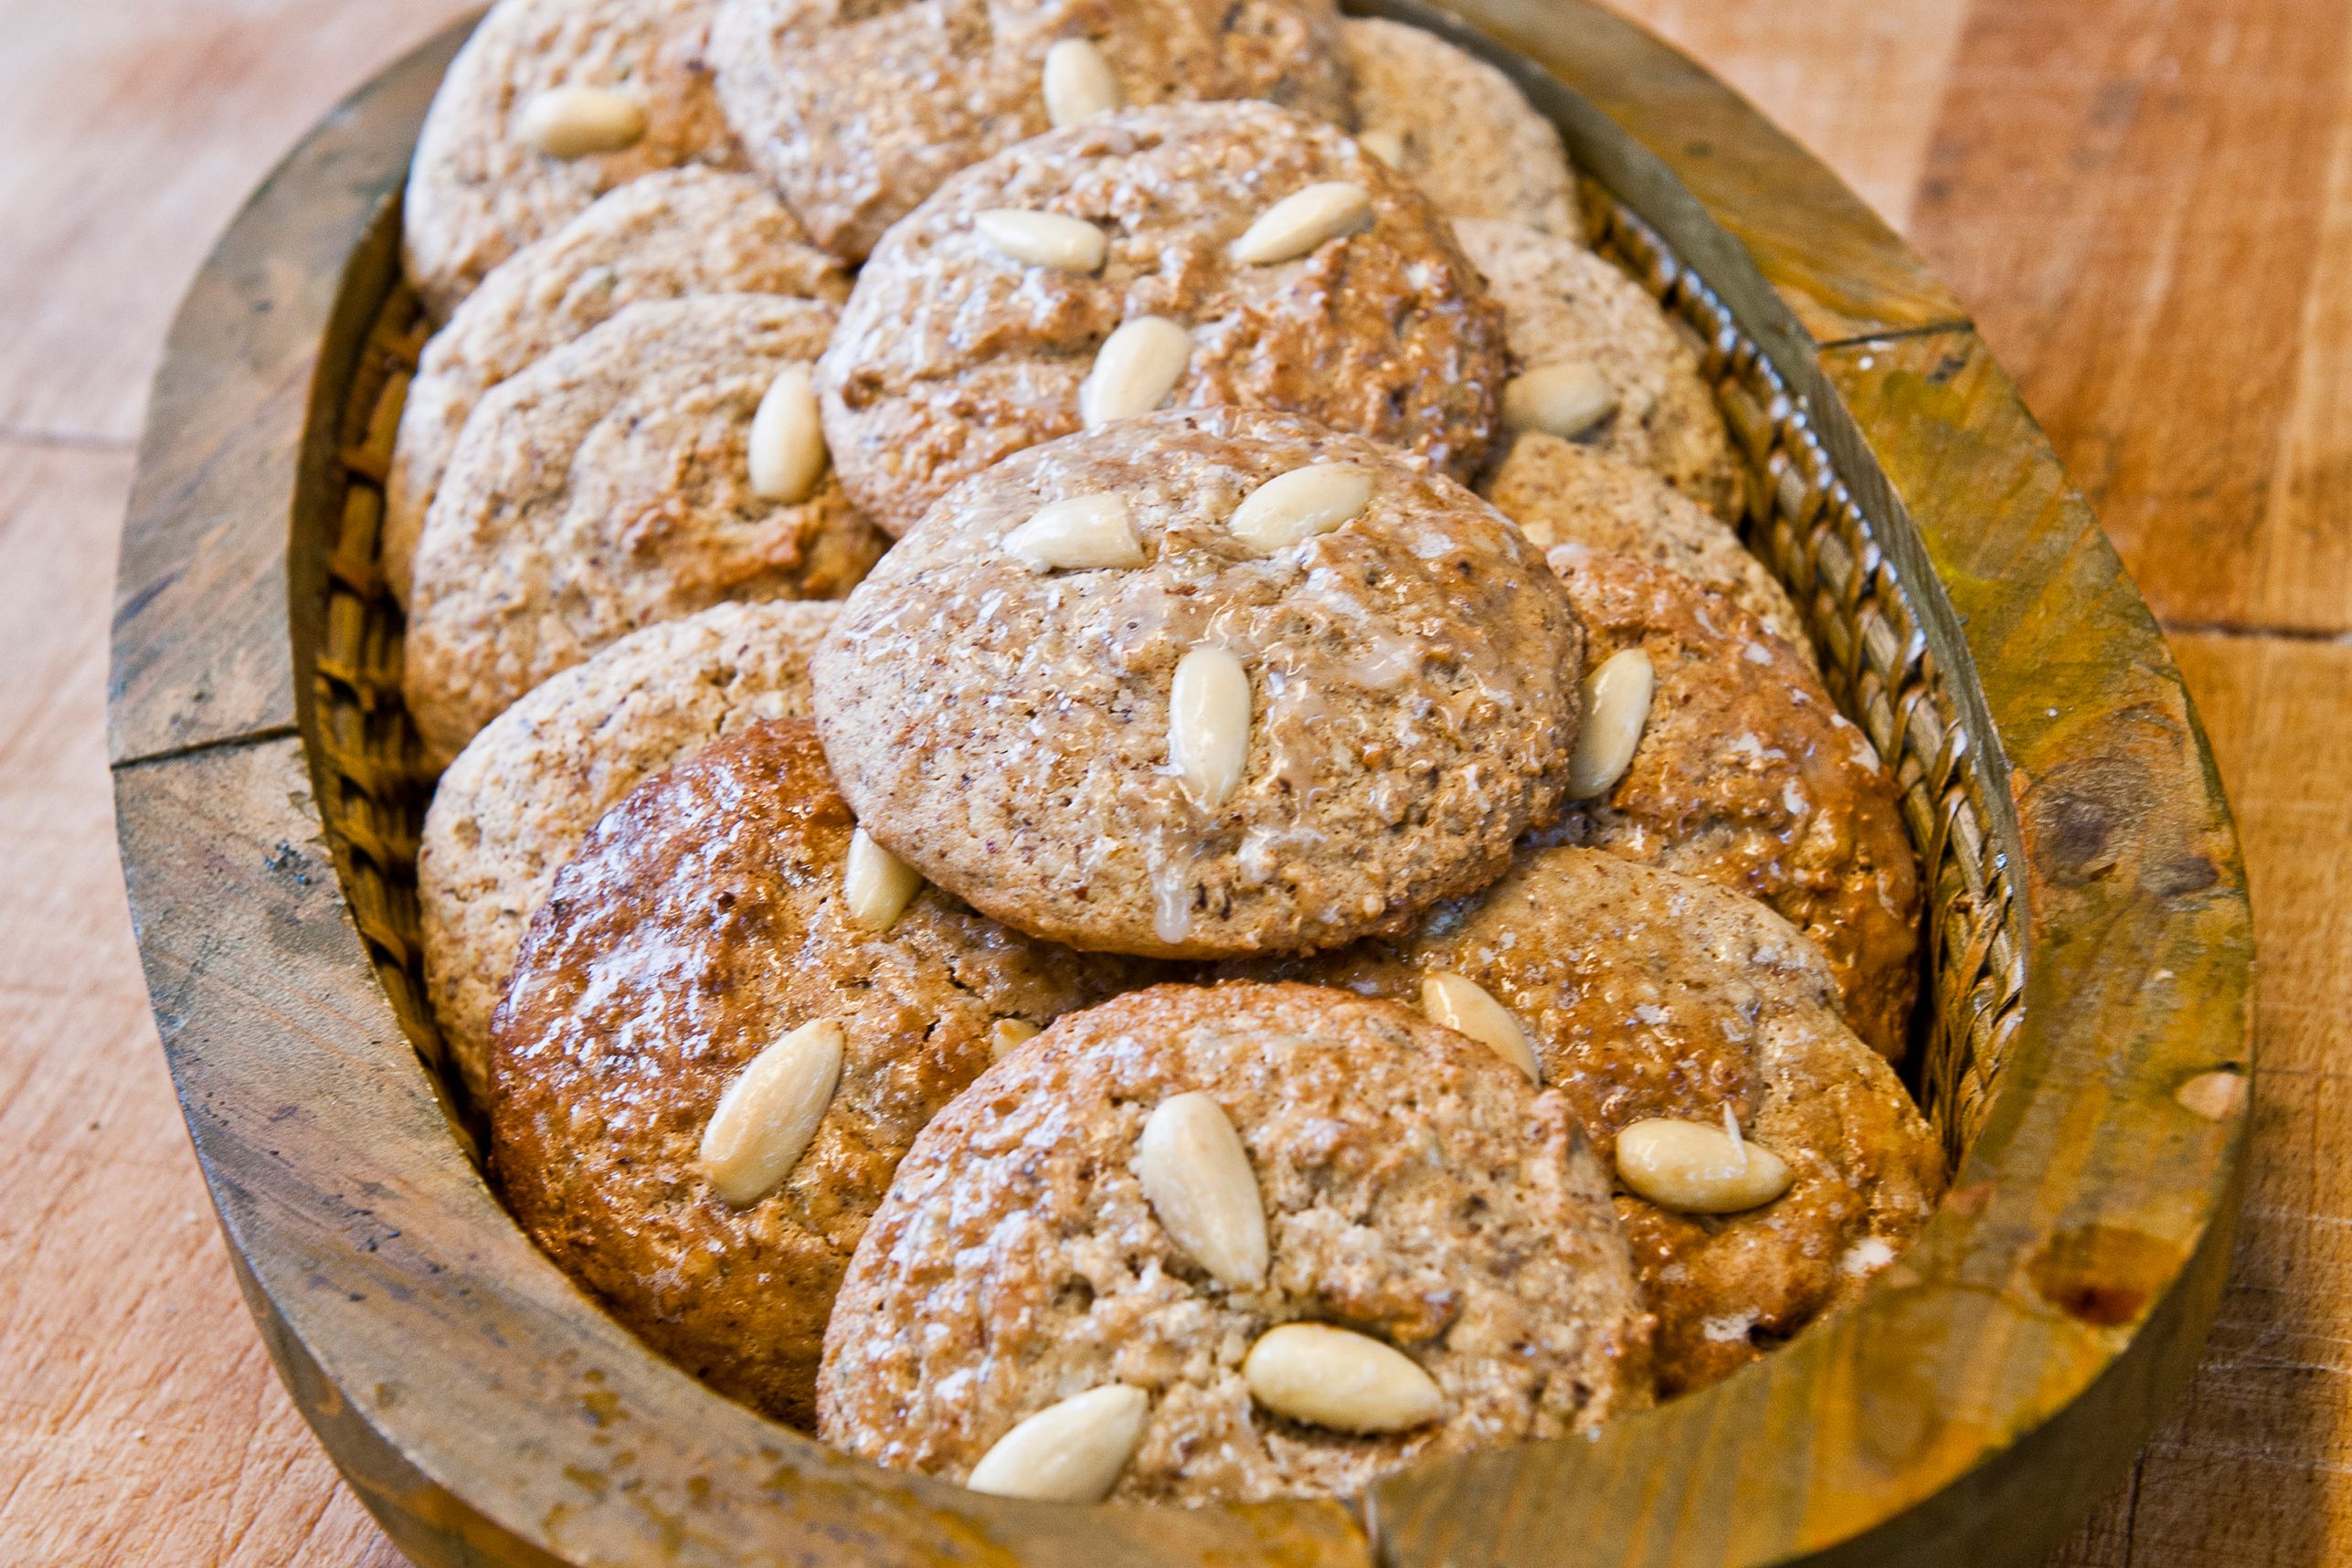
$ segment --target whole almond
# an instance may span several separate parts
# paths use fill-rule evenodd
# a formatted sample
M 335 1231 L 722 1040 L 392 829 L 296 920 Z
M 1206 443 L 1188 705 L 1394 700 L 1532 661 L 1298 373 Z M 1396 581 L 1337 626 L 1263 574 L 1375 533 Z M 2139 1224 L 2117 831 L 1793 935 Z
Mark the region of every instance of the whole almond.
M 1328 240 L 1369 228 L 1374 217 L 1371 196 L 1363 185 L 1351 182 L 1327 182 L 1308 185 L 1269 207 L 1230 248 L 1234 260 L 1248 266 L 1277 263 L 1305 256 Z
M 1190 334 L 1179 323 L 1165 317 L 1143 316 L 1123 323 L 1102 344 L 1078 393 L 1083 425 L 1090 429 L 1112 420 L 1148 412 L 1159 407 L 1182 378 L 1193 347 Z
M 1073 38 L 1057 41 L 1046 53 L 1043 73 L 1043 92 L 1051 125 L 1058 129 L 1121 105 L 1123 94 L 1103 52 L 1090 40 Z
M 1635 1122 L 1617 1133 L 1616 1158 L 1619 1177 L 1629 1191 L 1664 1208 L 1686 1213 L 1722 1214 L 1753 1209 L 1778 1198 L 1794 1180 L 1787 1162 L 1771 1150 L 1722 1127 L 1670 1118 L 1654 1118 Z
M 1128 503 L 1118 493 L 1100 493 L 1070 497 L 1047 504 L 1005 535 L 1002 546 L 1033 571 L 1040 574 L 1056 570 L 1140 567 L 1147 560 L 1133 529 Z
M 785 366 L 771 382 L 755 413 L 748 439 L 748 461 L 753 492 L 762 498 L 795 504 L 808 500 L 823 474 L 828 456 L 821 426 L 820 407 L 808 364 L 797 363 Z
M 848 913 L 857 924 L 877 934 L 888 932 L 923 886 L 923 877 L 860 828 L 854 829 L 848 851 L 843 879 L 843 894 Z
M 1137 1173 L 1156 1216 L 1175 1244 L 1223 1285 L 1238 1290 L 1264 1283 L 1269 1258 L 1267 1230 L 1260 1192 L 1245 1149 L 1225 1112 L 1207 1095 L 1192 1091 L 1163 1099 L 1148 1118 L 1137 1144 Z
M 992 1024 L 989 1041 L 991 1061 L 1001 1061 L 1012 1051 L 1042 1033 L 1037 1025 L 1020 1018 L 1000 1018 Z
M 1112 1383 L 1064 1400 L 1025 1418 L 997 1440 L 974 1467 L 965 1483 L 969 1490 L 1014 1498 L 1066 1502 L 1098 1502 L 1110 1492 L 1135 1449 L 1150 1411 L 1149 1396 L 1141 1388 Z
M 715 1192 L 727 1203 L 741 1206 L 756 1202 L 782 1181 L 812 1139 L 840 1081 L 846 1039 L 840 1022 L 825 1017 L 804 1023 L 756 1055 L 724 1093 L 705 1128 L 699 1150 L 701 1169 Z
M 534 94 L 524 104 L 516 122 L 518 135 L 548 156 L 563 159 L 624 150 L 642 139 L 648 126 L 644 113 L 636 101 L 626 93 L 602 89 L 573 86 L 550 88 Z
M 1597 797 L 1616 786 L 1631 763 L 1647 724 L 1655 692 L 1655 672 L 1647 652 L 1631 647 L 1607 659 L 1584 683 L 1584 720 L 1571 764 L 1568 789 L 1570 800 L 1582 800 Z
M 1521 1070 L 1531 1082 L 1541 1082 L 1539 1061 L 1524 1032 L 1513 1015 L 1484 988 L 1460 974 L 1442 972 L 1424 976 L 1421 996 L 1422 1010 L 1431 1021 L 1466 1035 L 1489 1047 L 1499 1057 Z
M 1095 223 L 1058 214 L 1024 209 L 993 208 L 979 212 L 973 218 L 974 229 L 1000 252 L 1018 261 L 1055 270 L 1084 273 L 1101 268 L 1107 253 L 1107 238 Z
M 1249 676 L 1238 658 L 1224 649 L 1202 646 L 1185 654 L 1176 667 L 1171 691 L 1170 756 L 1195 801 L 1209 810 L 1220 807 L 1240 783 L 1245 768 L 1253 713 L 1253 697 Z
M 1340 526 L 1362 514 L 1369 504 L 1375 485 L 1372 471 L 1356 464 L 1319 463 L 1289 471 L 1258 486 L 1234 512 L 1227 524 L 1233 534 L 1255 549 L 1268 554 Z
M 1363 1335 L 1321 1324 L 1294 1323 L 1274 1328 L 1257 1340 L 1244 1360 L 1243 1375 L 1254 1400 L 1280 1416 L 1360 1435 L 1398 1432 L 1426 1424 L 1441 1415 L 1445 1401 L 1436 1384 L 1416 1362 L 1391 1346 Z
M 1506 429 L 1539 431 L 1572 440 L 1616 410 L 1617 396 L 1594 365 L 1584 361 L 1565 361 L 1535 367 L 1508 381 L 1502 392 L 1499 413 Z

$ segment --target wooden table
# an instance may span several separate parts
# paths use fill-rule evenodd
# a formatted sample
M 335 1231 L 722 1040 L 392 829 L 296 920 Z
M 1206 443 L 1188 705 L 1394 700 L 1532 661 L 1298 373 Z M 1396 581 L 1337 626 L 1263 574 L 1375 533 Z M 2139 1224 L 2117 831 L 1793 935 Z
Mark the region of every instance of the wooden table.
M 1749 92 L 1906 231 L 1975 310 L 2172 632 L 2241 815 L 2264 963 L 2255 1166 L 2230 1294 L 2194 1390 L 2120 1489 L 2055 1561 L 2067 1565 L 2315 1564 L 2352 1556 L 2352 1091 L 2327 1046 L 2352 1012 L 2352 916 L 2332 895 L 2352 833 L 2352 7 L 2304 0 L 1628 0 L 1626 6 Z M 0 0 L 0 1563 L 398 1563 L 291 1411 L 244 1316 L 168 1089 L 126 927 L 102 758 L 105 635 L 116 535 L 147 380 L 174 302 L 211 238 L 276 155 L 343 92 L 472 0 Z

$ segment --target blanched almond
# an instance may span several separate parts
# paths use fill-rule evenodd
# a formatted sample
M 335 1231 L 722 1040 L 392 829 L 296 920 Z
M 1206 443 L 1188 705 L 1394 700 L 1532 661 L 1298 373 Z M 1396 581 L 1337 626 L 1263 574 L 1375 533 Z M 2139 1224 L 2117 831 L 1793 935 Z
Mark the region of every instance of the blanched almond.
M 1375 1435 L 1406 1430 L 1439 1417 L 1445 1405 L 1441 1390 L 1417 1363 L 1393 1347 L 1366 1336 L 1320 1324 L 1295 1323 L 1277 1327 L 1259 1338 L 1244 1360 L 1243 1375 L 1254 1400 L 1279 1415 L 1342 1431 Z
M 1460 974 L 1440 972 L 1424 976 L 1421 995 L 1422 1010 L 1430 1020 L 1489 1046 L 1498 1056 L 1521 1070 L 1531 1082 L 1541 1082 L 1538 1059 L 1523 1030 L 1510 1012 L 1484 988 Z
M 995 1443 L 974 1467 L 965 1484 L 969 1490 L 1014 1498 L 1066 1502 L 1097 1502 L 1109 1493 L 1135 1449 L 1149 1413 L 1150 1398 L 1142 1389 L 1112 1383 L 1064 1400 L 1021 1421 Z
M 1566 440 L 1574 439 L 1616 410 L 1618 397 L 1595 366 L 1585 361 L 1566 361 L 1535 367 L 1506 383 L 1501 398 L 1500 417 L 1507 429 L 1537 430 Z
M 1069 497 L 1045 505 L 1003 537 L 1003 547 L 1035 573 L 1065 569 L 1130 568 L 1143 567 L 1146 557 L 1134 531 L 1127 500 L 1115 492 Z
M 1360 145 L 1384 164 L 1393 169 L 1403 169 L 1406 155 L 1406 146 L 1404 137 L 1393 130 L 1373 129 L 1362 132 L 1356 137 Z
M 1102 344 L 1078 394 L 1083 425 L 1090 429 L 1118 418 L 1146 413 L 1159 407 L 1182 378 L 1193 347 L 1190 334 L 1179 323 L 1165 317 L 1143 316 L 1123 323 Z
M 1000 1061 L 1020 1045 L 1037 1036 L 1042 1031 L 1034 1024 L 1020 1018 L 1000 1018 L 991 1026 L 990 1045 L 991 1061 Z
M 1255 549 L 1268 554 L 1340 526 L 1362 514 L 1373 493 L 1374 480 L 1370 469 L 1348 463 L 1319 463 L 1289 471 L 1258 486 L 1235 510 L 1227 523 L 1231 532 Z
M 840 1081 L 846 1039 L 841 1023 L 827 1017 L 806 1022 L 761 1052 L 742 1071 L 722 1097 L 705 1129 L 699 1150 L 703 1173 L 724 1201 L 741 1207 L 757 1202 L 785 1179 L 813 1138 Z
M 1102 267 L 1107 252 L 1107 239 L 1101 228 L 1085 220 L 1054 213 L 1011 208 L 996 208 L 980 211 L 973 218 L 974 229 L 1000 252 L 1018 261 L 1065 271 L 1091 272 Z
M 844 900 L 849 914 L 856 923 L 878 934 L 890 930 L 922 887 L 923 876 L 877 842 L 861 827 L 854 830 L 847 854 L 843 883 Z
M 1170 756 L 1196 802 L 1212 810 L 1224 803 L 1243 779 L 1248 753 L 1254 698 L 1248 674 L 1236 656 L 1221 648 L 1202 647 L 1184 654 L 1174 673 L 1171 695 Z
M 1327 182 L 1308 185 L 1269 207 L 1232 246 L 1231 254 L 1235 260 L 1248 266 L 1277 263 L 1305 256 L 1328 240 L 1369 228 L 1374 216 L 1371 196 L 1363 185 L 1351 182 Z
M 1137 1172 L 1156 1216 L 1176 1245 L 1221 1283 L 1235 1289 L 1263 1284 L 1270 1254 L 1261 1194 L 1245 1149 L 1224 1111 L 1207 1095 L 1192 1091 L 1165 1099 L 1150 1114 L 1137 1143 Z
M 1043 92 L 1051 125 L 1061 129 L 1092 115 L 1120 107 L 1123 94 L 1103 52 L 1090 40 L 1073 38 L 1057 41 L 1047 52 L 1043 71 Z
M 807 363 L 784 366 L 771 383 L 756 411 L 748 439 L 748 461 L 753 492 L 762 498 L 790 503 L 803 503 L 813 493 L 825 470 L 828 455 L 821 426 L 819 403 Z
M 1585 800 L 1605 793 L 1623 777 L 1637 748 L 1649 715 L 1655 690 L 1654 670 L 1647 652 L 1633 647 L 1615 654 L 1585 680 L 1584 722 L 1571 763 L 1568 790 L 1570 800 Z
M 535 93 L 524 104 L 516 122 L 518 135 L 548 156 L 565 159 L 626 149 L 643 138 L 647 126 L 645 113 L 634 99 L 624 93 L 605 89 L 576 87 L 554 87 Z
M 1663 1208 L 1688 1213 L 1716 1214 L 1742 1212 L 1771 1202 L 1785 1192 L 1794 1178 L 1785 1160 L 1763 1146 L 1716 1126 L 1669 1118 L 1652 1118 L 1633 1123 L 1618 1133 L 1616 1150 L 1617 1172 L 1628 1190 Z

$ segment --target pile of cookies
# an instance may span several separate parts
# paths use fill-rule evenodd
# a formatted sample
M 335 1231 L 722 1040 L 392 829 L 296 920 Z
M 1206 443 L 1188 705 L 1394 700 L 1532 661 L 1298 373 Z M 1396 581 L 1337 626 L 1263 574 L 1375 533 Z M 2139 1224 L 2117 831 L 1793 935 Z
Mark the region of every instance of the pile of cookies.
M 450 69 L 421 137 L 404 209 L 408 270 L 437 324 L 403 409 L 383 546 L 407 614 L 406 698 L 440 776 L 418 865 L 429 995 L 452 1056 L 489 1121 L 493 1177 L 529 1234 L 616 1317 L 715 1388 L 873 1460 L 1012 1496 L 1192 1501 L 1351 1493 L 1409 1459 L 1576 1432 L 1730 1373 L 1856 1294 L 1926 1219 L 1944 1180 L 1940 1149 L 1895 1075 L 1916 999 L 1921 888 L 1891 778 L 1825 692 L 1792 604 L 1733 533 L 1744 484 L 1692 350 L 1644 291 L 1584 247 L 1560 141 L 1501 73 L 1428 34 L 1308 0 L 500 0 Z

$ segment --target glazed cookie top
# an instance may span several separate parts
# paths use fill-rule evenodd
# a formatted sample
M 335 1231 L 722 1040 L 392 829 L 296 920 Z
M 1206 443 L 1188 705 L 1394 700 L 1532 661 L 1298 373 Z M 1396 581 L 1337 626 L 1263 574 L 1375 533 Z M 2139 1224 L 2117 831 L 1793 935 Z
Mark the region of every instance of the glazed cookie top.
M 1728 596 L 1758 618 L 1811 665 L 1817 662 L 1795 606 L 1780 583 L 1743 545 L 1732 528 L 1651 471 L 1592 447 L 1531 429 L 1515 437 L 1503 461 L 1482 481 L 1478 490 L 1541 546 L 1573 543 L 1637 557 Z
M 1827 955 L 1854 1032 L 1890 1060 L 1903 1055 L 1918 981 L 1921 890 L 1916 859 L 1902 820 L 1897 789 L 1864 735 L 1837 712 L 1816 673 L 1785 644 L 1727 599 L 1644 563 L 1568 545 L 1549 552 L 1589 637 L 1594 688 L 1615 683 L 1607 662 L 1637 652 L 1655 691 L 1638 714 L 1627 701 L 1639 683 L 1619 684 L 1613 716 L 1588 711 L 1586 724 L 1597 733 L 1631 721 L 1639 738 L 1615 780 L 1594 797 L 1573 804 L 1543 842 L 1584 844 L 1745 892 L 1767 904 L 1814 940 Z
M 887 237 L 861 275 L 819 375 L 828 438 L 852 497 L 885 529 L 903 533 L 950 486 L 1022 448 L 1117 417 L 1162 407 L 1245 406 L 1282 409 L 1418 451 L 1466 481 L 1486 455 L 1504 368 L 1501 319 L 1440 217 L 1407 184 L 1340 132 L 1266 104 L 1189 105 L 1121 111 L 1023 143 L 954 177 Z
M 830 305 L 765 295 L 715 294 L 634 305 L 493 389 L 469 419 L 432 505 L 418 549 L 406 644 L 404 691 L 428 752 L 445 762 L 503 708 L 542 681 L 632 630 L 728 600 L 838 597 L 860 579 L 886 543 L 853 509 L 832 480 L 806 470 L 785 490 L 754 472 L 753 426 L 762 405 L 788 397 L 809 364 L 821 351 L 834 318 Z
M 1556 816 L 1575 729 L 1582 638 L 1560 585 L 1509 521 L 1426 465 L 1366 440 L 1261 410 L 1215 409 L 1150 416 L 1026 450 L 953 492 L 853 596 L 814 666 L 818 718 L 842 787 L 874 835 L 939 883 L 1020 929 L 1083 948 L 1187 959 L 1315 948 L 1409 925 L 1416 909 L 1498 874 L 1519 832 Z
M 891 917 L 849 883 L 853 824 L 807 725 L 785 720 L 748 727 L 641 785 L 600 821 L 533 920 L 493 1033 L 491 1160 L 514 1213 L 549 1255 L 657 1348 L 728 1394 L 806 1425 L 825 1319 L 851 1251 L 918 1128 L 991 1063 L 1001 1021 L 1039 1025 L 1117 990 L 1126 967 L 1029 941 L 932 890 L 919 890 Z M 814 1113 L 794 1139 L 792 1105 Z
M 1671 1395 L 1716 1381 L 1853 1295 L 1925 1222 L 1944 1184 L 1943 1151 L 1894 1074 L 1844 1025 L 1833 977 L 1816 947 L 1763 905 L 1728 890 L 1584 849 L 1529 851 L 1494 888 L 1436 910 L 1412 938 L 1363 945 L 1300 967 L 1305 976 L 1371 993 L 1421 1000 L 1445 1014 L 1448 990 L 1472 985 L 1532 1047 L 1544 1083 L 1565 1098 L 1617 1184 L 1617 1201 L 1647 1301 L 1657 1314 L 1659 1392 Z M 1725 1164 L 1735 1181 L 1721 1190 L 1674 1186 L 1685 1148 Z M 1725 1126 L 1726 1111 L 1750 1150 L 1744 1163 Z M 1621 1143 L 1626 1128 L 1664 1118 L 1679 1128 L 1644 1128 Z
M 428 344 L 407 395 L 388 478 L 381 557 L 396 596 L 408 602 L 411 557 L 439 479 L 467 418 L 483 392 L 633 303 L 706 293 L 765 293 L 842 302 L 849 290 L 840 263 L 810 245 L 798 221 L 755 176 L 690 166 L 647 175 L 606 195 L 559 229 L 500 263 Z
M 1350 18 L 1341 23 L 1360 142 L 1423 190 L 1449 217 L 1509 219 L 1581 244 L 1574 176 L 1558 133 L 1499 69 L 1421 28 L 1377 18 Z
M 1016 143 L 1109 105 L 1264 98 L 1333 122 L 1346 118 L 1348 86 L 1332 0 L 907 0 L 856 9 L 807 0 L 723 0 L 715 30 L 721 98 L 752 159 L 777 185 L 826 247 L 856 260 L 871 253 L 883 233 L 956 172 Z
M 1019 1495 L 1046 1495 L 1015 1427 L 1065 1401 L 1107 1451 L 1087 1485 L 1050 1495 L 1177 1502 L 1351 1494 L 1410 1459 L 1583 1431 L 1647 1403 L 1647 1330 L 1601 1174 L 1563 1105 L 1470 1042 L 1393 1004 L 1308 986 L 1154 987 L 1067 1017 L 988 1072 L 921 1134 L 860 1245 L 829 1329 L 818 1397 L 822 1436 L 874 1461 Z
M 407 272 L 436 320 L 443 320 L 507 255 L 552 232 L 608 190 L 655 171 L 694 162 L 735 167 L 742 156 L 720 111 L 705 59 L 714 0 L 498 0 L 473 32 L 446 74 L 420 132 L 403 207 L 403 244 Z
M 1652 471 L 1726 522 L 1737 521 L 1743 505 L 1740 467 L 1696 356 L 1653 299 L 1625 274 L 1579 244 L 1506 221 L 1465 218 L 1455 226 L 1460 243 L 1489 286 L 1508 321 L 1515 388 L 1505 397 L 1506 423 L 1578 440 Z
M 533 689 L 476 735 L 440 779 L 425 820 L 417 871 L 427 991 L 442 1034 L 477 1101 L 486 1097 L 490 1016 L 503 991 L 526 925 L 558 874 L 599 818 L 642 781 L 713 742 L 757 722 L 809 716 L 808 661 L 839 609 L 833 601 L 726 604 L 633 633 Z

